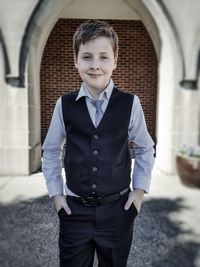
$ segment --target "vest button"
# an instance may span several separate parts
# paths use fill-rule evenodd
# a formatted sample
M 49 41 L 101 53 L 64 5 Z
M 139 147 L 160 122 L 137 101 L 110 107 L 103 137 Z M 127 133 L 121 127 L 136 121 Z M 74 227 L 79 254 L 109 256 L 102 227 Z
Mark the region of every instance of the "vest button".
M 92 169 L 95 173 L 97 171 L 97 167 L 93 167 Z
M 98 186 L 96 184 L 92 184 L 92 188 L 94 189 Z
M 93 152 L 94 155 L 97 155 L 98 153 L 97 149 L 96 151 L 95 149 Z
M 94 136 L 94 139 L 98 139 L 99 137 L 96 133 Z

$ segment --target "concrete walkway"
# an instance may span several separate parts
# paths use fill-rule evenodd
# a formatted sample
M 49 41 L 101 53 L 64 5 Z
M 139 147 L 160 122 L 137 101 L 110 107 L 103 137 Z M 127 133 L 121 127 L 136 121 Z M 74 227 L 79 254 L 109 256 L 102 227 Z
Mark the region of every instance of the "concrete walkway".
M 188 188 L 182 185 L 178 177 L 164 175 L 154 168 L 150 195 L 145 196 L 145 200 L 140 213 L 136 220 L 132 247 L 128 263 L 128 267 L 200 267 L 200 190 Z M 29 176 L 13 177 L 0 177 L 0 267 L 30 267 L 43 266 L 54 267 L 58 266 L 58 250 L 57 246 L 58 224 L 58 219 L 51 201 L 47 195 L 44 179 L 41 173 Z

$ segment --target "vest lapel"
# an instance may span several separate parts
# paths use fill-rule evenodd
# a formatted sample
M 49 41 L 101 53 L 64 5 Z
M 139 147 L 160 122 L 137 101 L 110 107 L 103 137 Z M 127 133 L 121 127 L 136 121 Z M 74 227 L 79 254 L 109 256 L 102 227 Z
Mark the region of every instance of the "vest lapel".
M 113 106 L 113 97 L 116 95 L 117 91 L 117 90 L 114 86 L 112 93 L 110 97 L 109 102 L 105 111 L 99 124 L 97 128 L 94 125 L 90 116 L 87 106 L 86 102 L 85 97 L 80 98 L 77 102 L 78 105 L 79 103 L 80 109 L 80 114 L 81 114 L 87 118 L 87 123 L 92 125 L 93 128 L 96 129 L 100 128 L 104 121 L 104 119 L 105 121 L 108 115 L 109 117 L 110 109 L 112 110 Z
M 80 113 L 78 114 L 82 114 L 83 117 L 86 118 L 87 124 L 92 126 L 95 130 L 96 129 L 93 123 L 88 110 L 85 97 L 80 98 L 77 102 L 77 103 L 80 109 Z

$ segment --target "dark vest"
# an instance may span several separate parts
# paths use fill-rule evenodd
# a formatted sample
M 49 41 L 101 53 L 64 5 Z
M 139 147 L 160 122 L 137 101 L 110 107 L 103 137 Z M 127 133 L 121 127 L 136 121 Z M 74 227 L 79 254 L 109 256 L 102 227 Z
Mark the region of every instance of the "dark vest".
M 67 143 L 66 146 L 66 152 L 64 160 L 64 165 L 66 174 L 67 186 L 71 191 L 80 196 L 87 196 L 94 192 L 101 196 L 121 191 L 129 186 L 130 182 L 131 164 L 131 160 L 128 139 L 128 129 L 133 101 L 134 96 L 120 91 L 114 87 L 109 103 L 101 121 L 97 128 L 95 128 L 91 120 L 84 97 L 83 97 L 76 101 L 75 100 L 79 92 L 72 93 L 62 96 L 62 107 L 63 117 L 66 128 Z

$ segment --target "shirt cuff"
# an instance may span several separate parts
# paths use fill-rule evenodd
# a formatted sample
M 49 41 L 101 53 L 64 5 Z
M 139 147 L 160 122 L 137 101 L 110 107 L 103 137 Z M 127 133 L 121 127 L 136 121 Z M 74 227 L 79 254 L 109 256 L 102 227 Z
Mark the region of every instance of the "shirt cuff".
M 64 191 L 63 190 L 63 185 L 62 181 L 52 181 L 48 183 L 48 181 L 46 184 L 49 196 L 50 197 L 52 197 L 56 195 L 63 195 Z
M 150 184 L 151 178 L 139 177 L 134 177 L 133 180 L 132 185 L 133 189 L 141 189 L 146 193 L 148 194 L 150 189 Z

